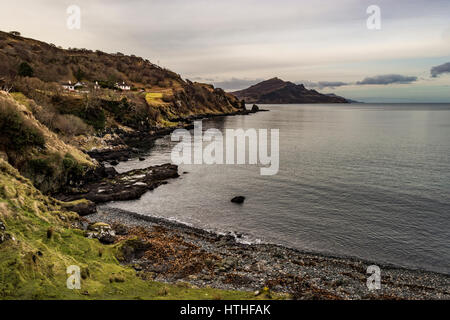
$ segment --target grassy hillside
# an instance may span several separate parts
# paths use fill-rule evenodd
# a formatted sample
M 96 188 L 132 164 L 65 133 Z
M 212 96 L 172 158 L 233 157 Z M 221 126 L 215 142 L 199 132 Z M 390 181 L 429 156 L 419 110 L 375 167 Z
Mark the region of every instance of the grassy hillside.
M 142 58 L 82 49 L 65 50 L 43 42 L 6 33 L 0 31 L 0 123 L 2 127 L 0 134 L 0 156 L 15 167 L 41 191 L 52 194 L 60 191 L 61 187 L 72 187 L 87 170 L 95 164 L 84 152 L 94 149 L 107 149 L 123 142 L 123 136 L 141 136 L 162 129 L 179 125 L 180 120 L 198 115 L 231 113 L 239 110 L 240 102 L 236 97 L 212 86 L 183 80 L 179 75 L 169 70 L 161 68 Z M 67 81 L 84 83 L 77 91 L 66 91 L 61 84 Z M 123 82 L 129 84 L 132 90 L 124 91 L 114 85 Z
M 89 239 L 84 236 L 84 231 L 76 228 L 79 218 L 77 214 L 63 211 L 58 201 L 45 196 L 33 186 L 29 180 L 20 175 L 18 171 L 0 158 L 0 299 L 248 299 L 254 297 L 251 293 L 227 291 L 212 289 L 194 289 L 186 284 L 170 285 L 144 280 L 136 276 L 134 269 L 120 265 L 116 257 L 121 243 L 108 246 L 102 244 L 96 239 Z M 69 265 L 78 265 L 81 270 L 81 290 L 69 290 L 66 286 L 67 275 L 66 270 Z
M 18 169 L 25 176 L 33 180 L 34 185 L 44 192 L 54 192 L 62 186 L 71 185 L 90 168 L 94 166 L 92 160 L 84 153 L 73 146 L 62 141 L 57 135 L 36 119 L 29 108 L 32 101 L 18 94 L 12 95 L 0 91 L 0 125 L 1 129 L 0 136 L 0 156 Z M 21 104 L 17 99 L 23 100 Z
M 0 32 L 0 293 L 0 299 L 248 299 L 254 297 L 252 293 L 192 288 L 189 284 L 168 285 L 147 280 L 133 269 L 119 264 L 125 239 L 112 245 L 104 245 L 99 240 L 87 238 L 78 214 L 66 210 L 72 205 L 60 202 L 46 195 L 76 186 L 82 176 L 99 165 L 84 152 L 93 148 L 109 148 L 122 139 L 121 134 L 133 133 L 139 136 L 161 128 L 177 125 L 180 119 L 195 115 L 228 113 L 238 111 L 240 104 L 237 98 L 211 86 L 183 80 L 180 76 L 138 57 L 76 49 L 66 50 L 38 41 Z M 67 267 L 72 265 L 81 267 L 81 290 L 66 289 Z M 83 81 L 85 87 L 73 92 L 64 91 L 61 81 Z M 133 88 L 129 91 L 123 91 L 115 87 L 115 82 L 126 82 Z
M 238 110 L 240 103 L 236 97 L 212 86 L 183 80 L 178 74 L 158 66 L 145 59 L 134 56 L 127 56 L 119 53 L 111 54 L 83 49 L 74 49 L 64 50 L 53 45 L 35 40 L 0 32 L 0 86 L 20 92 L 37 103 L 54 112 L 73 115 L 81 119 L 88 125 L 99 131 L 112 126 L 125 125 L 135 130 L 146 131 L 165 126 L 175 119 L 192 115 L 205 114 L 226 113 Z M 82 81 L 87 85 L 76 93 L 69 94 L 62 89 L 60 82 Z M 125 82 L 131 86 L 132 91 L 122 91 L 115 88 L 117 82 Z M 93 89 L 96 82 L 101 88 Z

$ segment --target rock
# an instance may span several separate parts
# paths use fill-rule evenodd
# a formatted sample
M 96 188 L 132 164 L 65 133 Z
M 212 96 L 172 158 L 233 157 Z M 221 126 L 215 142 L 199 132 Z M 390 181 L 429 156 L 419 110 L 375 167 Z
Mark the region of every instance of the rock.
M 128 234 L 128 230 L 126 226 L 117 222 L 113 224 L 112 227 L 116 234 L 117 235 L 126 235 Z
M 119 261 L 129 263 L 134 259 L 138 259 L 142 257 L 146 251 L 150 249 L 151 245 L 143 240 L 138 238 L 128 239 L 121 245 L 119 249 L 119 253 L 117 257 Z M 152 269 L 148 271 L 153 271 Z
M 245 197 L 243 196 L 237 196 L 233 198 L 232 197 L 231 202 L 239 204 L 241 204 L 245 201 Z
M 179 177 L 177 166 L 168 163 L 162 165 L 149 167 L 144 169 L 138 169 L 118 174 L 113 167 L 103 169 L 101 173 L 104 177 L 95 179 L 91 179 L 83 185 L 83 192 L 80 188 L 78 192 L 67 193 L 59 197 L 59 199 L 67 201 L 80 199 L 82 198 L 87 199 L 96 203 L 102 203 L 112 201 L 122 201 L 138 199 L 146 192 L 154 189 L 162 184 L 167 183 L 166 180 Z M 110 168 L 111 172 L 108 171 Z
M 116 160 L 112 160 L 110 163 L 110 165 L 115 166 L 116 166 L 120 163 Z
M 5 224 L 1 221 L 0 222 L 0 231 L 5 231 L 6 229 L 6 228 Z
M 236 266 L 237 262 L 235 259 L 231 258 L 225 258 L 222 262 L 221 267 L 218 269 L 222 269 L 221 268 L 227 271 L 234 268 Z
M 13 237 L 11 234 L 7 233 L 1 233 L 0 231 L 0 244 L 6 241 L 10 240 L 15 241 L 14 235 Z
M 139 161 L 144 161 L 146 159 L 143 157 L 139 157 Z
M 99 222 L 92 224 L 88 226 L 88 230 L 87 234 L 86 234 L 88 238 L 93 238 L 98 239 L 101 243 L 106 244 L 111 244 L 115 242 L 116 238 L 115 232 L 112 229 L 110 225 L 105 223 Z
M 85 216 L 91 214 L 97 213 L 97 209 L 95 203 L 91 201 L 84 199 L 80 200 L 78 200 L 71 202 L 67 202 L 62 205 L 64 209 L 78 213 L 81 216 Z
M 259 110 L 259 108 L 255 103 L 252 107 L 251 112 L 254 113 L 258 112 Z

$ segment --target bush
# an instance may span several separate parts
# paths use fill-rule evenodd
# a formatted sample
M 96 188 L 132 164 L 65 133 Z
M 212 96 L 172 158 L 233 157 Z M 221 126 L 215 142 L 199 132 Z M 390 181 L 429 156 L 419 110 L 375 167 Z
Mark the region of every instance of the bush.
M 43 158 L 38 158 L 34 159 L 30 159 L 28 162 L 30 169 L 36 174 L 44 175 L 46 176 L 51 175 L 55 172 L 54 171 L 53 167 L 52 167 L 49 159 Z
M 52 129 L 53 130 L 62 134 L 66 136 L 74 136 L 86 134 L 90 133 L 93 131 L 91 127 L 84 122 L 83 120 L 76 116 L 70 114 L 62 115 L 58 114 L 53 118 Z
M 18 70 L 18 75 L 24 77 L 32 77 L 34 74 L 34 72 L 31 66 L 27 63 L 25 62 L 23 62 L 19 65 Z
M 1 130 L 0 135 L 0 145 L 2 145 L 9 149 L 20 151 L 29 146 L 34 146 L 43 148 L 45 144 L 45 139 L 41 132 L 22 116 L 15 108 L 6 101 L 0 101 L 0 126 Z

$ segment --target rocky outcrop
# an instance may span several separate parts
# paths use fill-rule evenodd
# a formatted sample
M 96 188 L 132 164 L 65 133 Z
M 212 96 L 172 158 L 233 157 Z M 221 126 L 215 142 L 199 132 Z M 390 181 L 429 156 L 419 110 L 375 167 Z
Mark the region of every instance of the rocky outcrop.
M 63 203 L 62 206 L 65 210 L 70 211 L 77 212 L 80 216 L 84 216 L 95 213 L 97 212 L 96 205 L 94 202 L 84 199 L 80 199 L 82 200 L 79 200 L 68 202 Z
M 115 242 L 117 238 L 115 232 L 111 227 L 110 225 L 105 223 L 99 222 L 92 224 L 88 226 L 88 229 L 86 233 L 86 237 L 93 239 L 98 239 L 101 243 L 106 244 L 111 244 Z
M 99 180 L 90 180 L 79 188 L 73 189 L 65 194 L 57 196 L 58 199 L 65 201 L 71 201 L 81 199 L 86 199 L 96 203 L 102 203 L 110 201 L 120 201 L 137 199 L 146 192 L 155 188 L 162 184 L 167 183 L 166 180 L 179 177 L 177 165 L 164 164 L 157 166 L 153 166 L 143 169 L 139 169 L 119 174 L 112 168 L 105 168 L 109 173 L 108 177 Z

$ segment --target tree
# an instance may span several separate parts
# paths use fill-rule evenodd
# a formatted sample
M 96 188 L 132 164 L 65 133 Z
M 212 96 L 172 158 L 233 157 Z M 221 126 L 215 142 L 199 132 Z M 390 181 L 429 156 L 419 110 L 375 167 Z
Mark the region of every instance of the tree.
M 19 66 L 18 71 L 18 75 L 22 77 L 32 77 L 34 73 L 33 69 L 32 68 L 28 63 L 24 62 L 22 62 Z
M 85 74 L 79 67 L 78 70 L 74 72 L 74 76 L 78 82 L 80 82 L 85 78 Z

